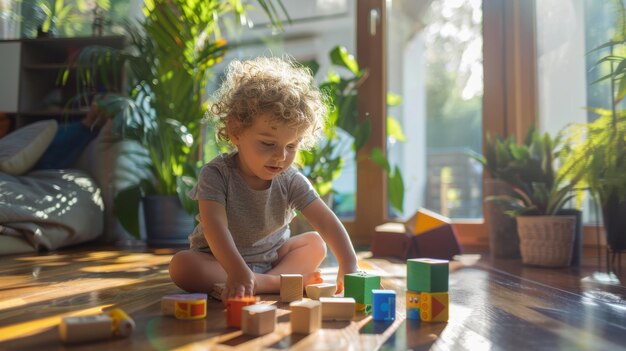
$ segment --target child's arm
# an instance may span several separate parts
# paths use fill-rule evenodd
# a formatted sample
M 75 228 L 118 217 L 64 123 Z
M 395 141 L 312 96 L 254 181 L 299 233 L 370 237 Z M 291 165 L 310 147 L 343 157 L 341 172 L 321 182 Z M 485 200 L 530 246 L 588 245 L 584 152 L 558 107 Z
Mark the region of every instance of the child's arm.
M 226 212 L 224 206 L 218 202 L 207 200 L 198 200 L 200 218 L 204 235 L 208 243 L 212 253 L 227 273 L 227 279 L 223 295 L 223 297 L 241 296 L 249 296 L 253 295 L 255 286 L 255 278 L 253 273 L 246 264 L 236 247 L 234 241 L 228 228 Z
M 323 201 L 318 198 L 305 207 L 301 212 L 322 237 L 336 257 L 339 264 L 339 269 L 337 279 L 337 292 L 343 291 L 343 274 L 356 272 L 358 270 L 356 254 L 346 230 L 342 223 Z

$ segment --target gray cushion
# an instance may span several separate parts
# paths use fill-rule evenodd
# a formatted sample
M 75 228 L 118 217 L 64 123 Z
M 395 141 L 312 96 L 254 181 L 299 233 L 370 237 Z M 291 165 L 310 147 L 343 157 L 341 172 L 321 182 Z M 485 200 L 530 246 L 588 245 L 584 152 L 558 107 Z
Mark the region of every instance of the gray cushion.
M 32 168 L 48 147 L 52 141 L 56 133 L 58 126 L 57 120 L 46 120 L 29 124 L 16 130 L 0 139 L 0 171 L 15 176 L 22 175 Z

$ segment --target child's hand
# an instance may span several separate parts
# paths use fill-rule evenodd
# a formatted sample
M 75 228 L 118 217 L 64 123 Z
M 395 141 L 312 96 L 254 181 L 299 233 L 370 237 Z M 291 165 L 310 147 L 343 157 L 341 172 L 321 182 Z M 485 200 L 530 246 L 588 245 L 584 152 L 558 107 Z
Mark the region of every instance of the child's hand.
M 254 274 L 250 269 L 246 268 L 246 269 L 239 272 L 234 272 L 228 275 L 226 282 L 225 287 L 222 293 L 222 300 L 225 304 L 227 300 L 232 297 L 236 297 L 253 296 L 255 289 L 256 282 Z
M 344 288 L 344 275 L 347 274 L 353 273 L 358 271 L 358 267 L 356 265 L 345 267 L 347 266 L 340 265 L 338 271 L 336 283 L 337 287 L 337 291 L 336 292 L 337 294 L 343 292 Z

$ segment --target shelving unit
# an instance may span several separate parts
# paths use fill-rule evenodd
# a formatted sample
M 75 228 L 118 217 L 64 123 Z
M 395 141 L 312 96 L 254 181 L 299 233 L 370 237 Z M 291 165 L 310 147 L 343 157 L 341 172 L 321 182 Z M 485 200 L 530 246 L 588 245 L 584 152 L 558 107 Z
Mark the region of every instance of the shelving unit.
M 108 36 L 106 37 L 52 38 L 44 38 L 0 41 L 0 100 L 0 112 L 9 117 L 13 128 L 17 128 L 29 123 L 44 119 L 55 119 L 61 121 L 80 119 L 88 112 L 88 106 L 84 103 L 77 102 L 77 81 L 76 66 L 71 66 L 80 50 L 88 46 L 97 45 L 124 48 L 124 36 Z M 61 84 L 62 75 L 69 66 L 67 84 Z M 118 84 L 117 90 L 121 89 L 122 76 L 117 79 Z

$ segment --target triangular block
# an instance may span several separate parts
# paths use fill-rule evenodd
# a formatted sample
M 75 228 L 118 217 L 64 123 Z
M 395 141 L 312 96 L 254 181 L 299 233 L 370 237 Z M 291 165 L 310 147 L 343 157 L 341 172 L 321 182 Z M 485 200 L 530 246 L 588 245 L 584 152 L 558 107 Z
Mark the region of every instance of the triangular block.
M 407 221 L 405 225 L 407 230 L 415 235 L 419 235 L 425 232 L 429 231 L 433 229 L 450 223 L 450 219 L 427 209 L 421 208 Z

